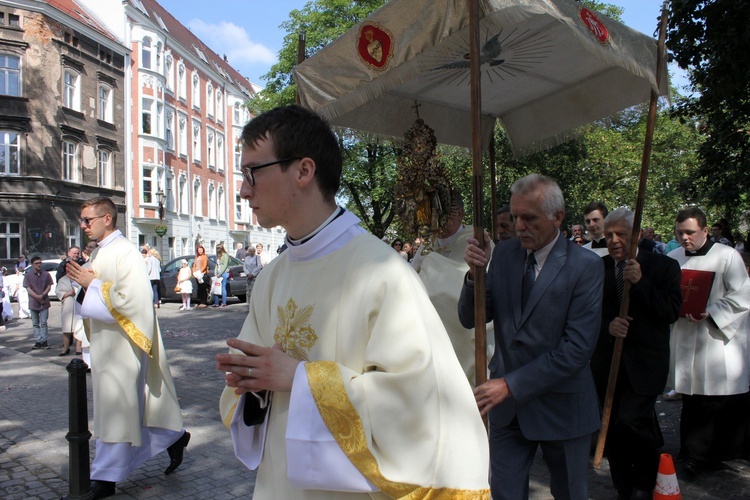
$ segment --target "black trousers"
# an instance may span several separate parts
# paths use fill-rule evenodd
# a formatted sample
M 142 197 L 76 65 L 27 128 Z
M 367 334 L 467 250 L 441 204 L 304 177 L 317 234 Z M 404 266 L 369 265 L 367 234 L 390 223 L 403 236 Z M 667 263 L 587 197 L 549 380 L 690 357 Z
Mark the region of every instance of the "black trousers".
M 750 392 L 744 394 L 724 396 L 683 395 L 680 432 L 681 456 L 705 462 L 716 462 L 740 458 L 750 460 Z
M 663 444 L 663 439 L 655 409 L 656 395 L 640 395 L 635 393 L 625 370 L 621 369 L 619 373 L 613 401 L 612 411 L 607 436 L 605 451 L 608 458 L 613 485 L 619 492 L 628 494 L 634 490 L 654 491 L 660 456 L 659 449 Z M 602 393 L 600 400 L 605 400 Z
M 197 288 L 197 298 L 198 304 L 208 305 L 208 293 L 210 286 L 210 282 L 209 285 L 199 280 Z

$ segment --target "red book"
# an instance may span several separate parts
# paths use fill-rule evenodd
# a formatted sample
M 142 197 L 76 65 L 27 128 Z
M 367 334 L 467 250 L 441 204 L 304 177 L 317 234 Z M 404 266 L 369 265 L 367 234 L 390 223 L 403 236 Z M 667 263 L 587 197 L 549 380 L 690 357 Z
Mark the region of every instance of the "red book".
M 680 317 L 684 317 L 688 314 L 695 318 L 699 318 L 705 311 L 715 276 L 715 272 L 689 269 L 682 269 L 681 274 L 682 307 L 680 311 Z

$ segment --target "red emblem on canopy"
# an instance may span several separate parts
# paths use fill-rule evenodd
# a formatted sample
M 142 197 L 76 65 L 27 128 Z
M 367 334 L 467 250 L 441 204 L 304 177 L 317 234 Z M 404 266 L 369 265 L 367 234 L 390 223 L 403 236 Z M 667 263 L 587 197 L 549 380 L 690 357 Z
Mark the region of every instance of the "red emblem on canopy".
M 603 45 L 608 43 L 609 39 L 609 33 L 606 27 L 596 16 L 592 11 L 586 8 L 580 8 L 579 12 L 579 16 L 582 21 L 592 33 L 599 41 Z
M 368 65 L 377 70 L 382 70 L 386 68 L 393 54 L 393 38 L 390 32 L 378 24 L 367 22 L 361 26 L 357 40 L 357 49 L 361 59 Z

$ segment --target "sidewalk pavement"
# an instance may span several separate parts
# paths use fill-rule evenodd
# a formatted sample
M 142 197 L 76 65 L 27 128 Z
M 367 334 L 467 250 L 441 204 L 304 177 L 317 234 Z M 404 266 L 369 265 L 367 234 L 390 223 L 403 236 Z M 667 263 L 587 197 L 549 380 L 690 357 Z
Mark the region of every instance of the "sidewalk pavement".
M 237 336 L 246 315 L 246 307 L 234 301 L 227 308 L 179 311 L 180 303 L 165 303 L 158 311 L 163 336 L 184 417 L 185 427 L 193 434 L 181 467 L 168 477 L 162 474 L 169 462 L 166 452 L 153 458 L 118 485 L 116 499 L 190 499 L 209 498 L 216 500 L 251 497 L 256 473 L 246 469 L 234 456 L 230 436 L 219 417 L 218 401 L 223 385 L 223 375 L 214 368 L 213 354 L 226 350 L 225 339 Z M 68 494 L 68 444 L 65 438 L 68 427 L 68 375 L 65 368 L 73 356 L 58 357 L 61 335 L 59 326 L 59 303 L 53 302 L 49 323 L 49 350 L 32 350 L 33 339 L 30 320 L 14 320 L 0 336 L 0 499 L 56 499 Z M 750 499 L 750 462 L 738 460 L 724 463 L 720 469 L 704 473 L 693 481 L 685 480 L 677 463 L 677 474 L 684 499 Z M 678 451 L 680 402 L 658 402 L 657 409 L 666 441 L 664 451 L 676 456 Z M 606 459 L 599 470 L 590 469 L 590 498 L 597 500 L 615 499 Z M 547 470 L 539 453 L 531 472 L 530 498 L 534 500 L 550 500 Z M 95 454 L 91 440 L 91 458 Z

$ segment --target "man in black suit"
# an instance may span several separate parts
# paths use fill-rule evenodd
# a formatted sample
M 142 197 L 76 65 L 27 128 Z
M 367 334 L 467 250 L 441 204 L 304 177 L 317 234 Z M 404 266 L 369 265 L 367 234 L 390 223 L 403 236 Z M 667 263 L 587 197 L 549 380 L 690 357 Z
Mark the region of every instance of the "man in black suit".
M 536 450 L 541 447 L 550 472 L 551 492 L 556 499 L 588 499 L 587 476 L 590 436 L 599 427 L 600 419 L 589 361 L 597 340 L 601 315 L 603 267 L 601 258 L 562 236 L 559 229 L 564 217 L 564 198 L 557 182 L 545 176 L 534 174 L 518 179 L 511 188 L 510 210 L 518 238 L 498 243 L 494 250 L 486 280 L 487 321 L 494 321 L 496 351 L 489 365 L 491 379 L 474 390 L 480 413 L 489 414 L 490 432 L 491 485 L 493 500 L 524 500 L 529 496 L 529 472 Z M 474 283 L 471 269 L 464 283 L 459 302 L 459 319 L 465 328 L 474 328 Z M 464 255 L 466 263 L 483 269 L 489 259 L 489 236 L 481 247 L 476 239 L 470 238 Z
M 659 461 L 658 448 L 664 444 L 654 406 L 667 380 L 670 354 L 670 327 L 678 318 L 682 300 L 680 287 L 681 275 L 679 265 L 668 257 L 644 251 L 638 253 L 636 259 L 630 258 L 630 243 L 634 214 L 630 211 L 621 207 L 609 214 L 604 221 L 604 231 L 609 255 L 603 257 L 605 272 L 601 328 L 598 342 L 591 363 L 600 403 L 604 401 L 613 350 L 616 337 L 624 338 L 621 362 L 619 369 L 605 451 L 609 461 L 612 479 L 620 500 L 650 498 L 655 485 Z M 623 281 L 631 282 L 628 318 L 619 318 Z

